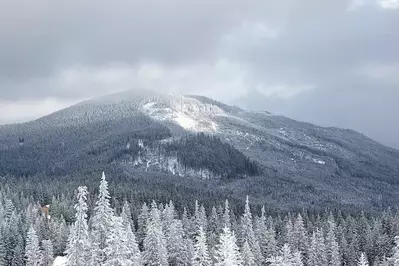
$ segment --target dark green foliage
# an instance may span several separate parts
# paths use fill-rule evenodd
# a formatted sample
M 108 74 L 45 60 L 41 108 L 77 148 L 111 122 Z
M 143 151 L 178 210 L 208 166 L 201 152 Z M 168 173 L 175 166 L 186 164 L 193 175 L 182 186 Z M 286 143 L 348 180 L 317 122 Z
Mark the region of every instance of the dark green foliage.
M 170 132 L 168 128 L 158 123 L 152 119 L 138 113 L 133 117 L 116 120 L 99 121 L 79 126 L 62 126 L 51 131 L 47 131 L 42 129 L 32 132 L 20 132 L 19 134 L 27 135 L 23 145 L 18 145 L 18 139 L 16 135 L 6 136 L 0 142 L 0 175 L 11 174 L 17 176 L 27 176 L 34 175 L 38 173 L 45 173 L 48 175 L 62 175 L 93 170 L 100 169 L 105 165 L 128 156 L 134 158 L 138 153 L 137 139 L 144 139 L 152 141 L 170 137 Z M 128 143 L 130 143 L 130 149 L 126 148 Z
M 170 154 L 176 154 L 179 162 L 186 167 L 192 168 L 198 170 L 207 169 L 211 171 L 214 175 L 229 179 L 239 176 L 254 176 L 260 173 L 259 169 L 256 163 L 252 161 L 241 152 L 229 144 L 222 142 L 220 138 L 215 136 L 200 133 L 195 135 L 190 135 L 168 144 L 166 147 L 166 152 Z

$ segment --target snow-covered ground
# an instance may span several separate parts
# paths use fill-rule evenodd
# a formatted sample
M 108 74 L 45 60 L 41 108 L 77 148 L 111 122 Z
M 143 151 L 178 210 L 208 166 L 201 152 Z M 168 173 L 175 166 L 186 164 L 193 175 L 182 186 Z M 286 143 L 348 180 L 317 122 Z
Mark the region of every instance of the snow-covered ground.
M 163 121 L 171 121 L 179 125 L 184 129 L 195 132 L 215 132 L 218 130 L 218 126 L 214 120 L 213 122 L 212 116 L 218 115 L 225 112 L 218 107 L 208 104 L 204 104 L 195 99 L 182 96 L 178 99 L 174 99 L 166 103 L 155 102 L 155 101 L 146 103 L 142 105 L 142 110 L 150 116 L 155 119 Z
M 56 257 L 54 261 L 53 266 L 66 266 L 67 264 L 67 257 L 63 256 L 60 256 Z

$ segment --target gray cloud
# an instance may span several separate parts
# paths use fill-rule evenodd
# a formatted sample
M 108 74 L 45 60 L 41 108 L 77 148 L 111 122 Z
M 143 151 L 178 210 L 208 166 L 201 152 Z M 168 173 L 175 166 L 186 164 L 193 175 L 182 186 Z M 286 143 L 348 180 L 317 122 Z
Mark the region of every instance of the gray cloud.
M 399 99 L 398 79 L 399 67 L 399 35 L 396 30 L 399 25 L 399 0 L 355 0 L 321 1 L 317 0 L 243 1 L 235 0 L 197 1 L 167 0 L 102 2 L 73 0 L 60 3 L 48 0 L 28 1 L 0 1 L 0 109 L 13 111 L 13 116 L 0 115 L 0 121 L 15 121 L 29 118 L 23 105 L 38 110 L 31 113 L 37 116 L 85 98 L 120 90 L 146 87 L 159 90 L 206 94 L 220 100 L 266 110 L 319 124 L 354 128 L 390 145 L 399 146 L 398 108 L 395 100 Z

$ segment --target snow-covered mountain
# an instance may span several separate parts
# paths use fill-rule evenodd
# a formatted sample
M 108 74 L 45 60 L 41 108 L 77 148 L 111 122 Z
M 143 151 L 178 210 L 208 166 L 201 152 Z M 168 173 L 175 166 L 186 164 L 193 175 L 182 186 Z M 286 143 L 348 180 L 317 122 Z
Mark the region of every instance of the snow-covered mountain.
M 24 175 L 45 172 L 50 175 L 63 175 L 89 168 L 97 169 L 109 165 L 120 167 L 127 173 L 134 171 L 157 171 L 183 178 L 196 176 L 200 179 L 229 179 L 221 185 L 233 194 L 241 195 L 249 192 L 264 197 L 279 204 L 293 201 L 309 204 L 323 205 L 333 202 L 350 205 L 365 205 L 370 206 L 399 203 L 399 151 L 384 146 L 352 130 L 320 127 L 264 112 L 253 112 L 226 105 L 202 96 L 186 96 L 171 94 L 162 94 L 150 91 L 128 91 L 86 101 L 31 122 L 0 127 L 0 174 Z M 212 137 L 188 137 L 203 133 Z

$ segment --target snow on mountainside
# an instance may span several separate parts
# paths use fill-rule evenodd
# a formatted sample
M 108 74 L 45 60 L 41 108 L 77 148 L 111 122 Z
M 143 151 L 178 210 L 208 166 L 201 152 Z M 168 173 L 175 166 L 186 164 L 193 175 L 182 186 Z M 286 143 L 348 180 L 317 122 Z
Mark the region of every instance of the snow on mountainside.
M 352 130 L 320 127 L 264 112 L 253 112 L 230 106 L 202 96 L 185 96 L 173 94 L 163 94 L 150 91 L 128 91 L 86 101 L 31 122 L 13 125 L 0 126 L 0 175 L 10 173 L 27 175 L 38 172 L 44 172 L 52 174 L 68 174 L 72 171 L 81 171 L 89 166 L 103 168 L 105 163 L 124 166 L 133 165 L 147 173 L 150 169 L 159 169 L 178 176 L 198 176 L 203 179 L 211 175 L 208 168 L 196 165 L 195 159 L 190 165 L 196 166 L 195 170 L 182 166 L 174 153 L 159 154 L 159 146 L 173 140 L 185 139 L 187 135 L 203 132 L 218 138 L 258 164 L 261 170 L 260 179 L 254 179 L 268 184 L 251 186 L 251 190 L 264 195 L 266 187 L 275 187 L 272 193 L 278 193 L 277 197 L 287 197 L 287 192 L 294 188 L 304 201 L 312 201 L 321 196 L 326 197 L 325 201 L 338 201 L 356 205 L 356 200 L 364 204 L 375 204 L 375 199 L 399 201 L 399 164 L 399 151 L 384 146 Z M 242 156 L 229 161 L 227 156 L 231 156 L 229 148 L 222 152 L 221 147 L 204 146 L 198 142 L 197 151 L 206 154 L 197 154 L 202 164 L 208 164 L 218 173 L 211 176 L 218 176 L 223 167 L 235 167 L 230 164 Z M 214 158 L 220 158 L 220 162 L 210 162 L 206 155 L 212 150 L 219 150 L 221 154 L 213 153 Z M 149 146 L 144 149 L 139 147 L 136 142 L 140 139 L 145 139 Z M 246 186 L 234 185 L 233 191 L 242 191 Z M 185 152 L 190 156 L 196 156 L 189 153 L 190 145 Z

